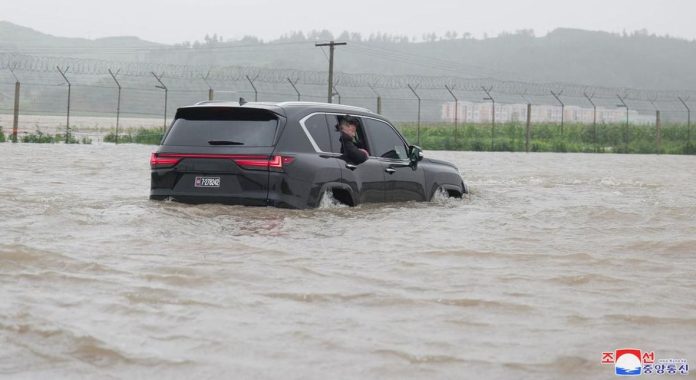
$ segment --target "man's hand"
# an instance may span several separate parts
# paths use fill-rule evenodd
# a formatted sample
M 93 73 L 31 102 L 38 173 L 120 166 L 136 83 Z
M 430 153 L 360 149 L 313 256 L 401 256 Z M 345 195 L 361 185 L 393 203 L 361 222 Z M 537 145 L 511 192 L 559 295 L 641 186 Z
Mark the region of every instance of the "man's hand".
M 361 151 L 366 155 L 364 156 L 369 158 L 369 154 L 367 150 L 363 149 L 358 149 Z

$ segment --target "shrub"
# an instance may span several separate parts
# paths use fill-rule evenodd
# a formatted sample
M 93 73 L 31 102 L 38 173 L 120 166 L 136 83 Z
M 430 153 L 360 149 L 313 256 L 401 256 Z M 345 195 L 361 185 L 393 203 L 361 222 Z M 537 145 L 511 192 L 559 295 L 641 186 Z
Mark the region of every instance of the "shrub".
M 38 143 L 42 144 L 49 143 L 55 143 L 56 141 L 55 137 L 50 135 L 45 134 L 39 130 L 34 133 L 26 134 L 20 139 L 24 143 Z
M 159 145 L 161 141 L 164 133 L 160 130 L 139 128 L 136 131 L 134 136 L 130 131 L 128 134 L 118 134 L 118 143 L 135 143 L 142 144 Z M 105 142 L 116 143 L 116 133 L 111 132 L 105 136 L 103 140 Z

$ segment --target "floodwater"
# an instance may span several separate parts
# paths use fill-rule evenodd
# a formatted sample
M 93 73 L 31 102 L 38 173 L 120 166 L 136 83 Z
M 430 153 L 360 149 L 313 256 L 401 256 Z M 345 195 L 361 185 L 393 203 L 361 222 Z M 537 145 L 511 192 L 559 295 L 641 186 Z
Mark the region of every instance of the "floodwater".
M 655 358 L 683 358 L 696 365 L 696 157 L 664 156 L 425 152 L 429 156 L 456 162 L 473 192 L 468 199 L 346 208 L 334 206 L 302 211 L 149 201 L 149 154 L 155 147 L 135 145 L 40 145 L 0 144 L 0 377 L 7 378 L 385 379 L 485 378 L 502 379 L 613 378 L 614 366 L 601 364 L 602 352 L 629 347 L 655 352 Z

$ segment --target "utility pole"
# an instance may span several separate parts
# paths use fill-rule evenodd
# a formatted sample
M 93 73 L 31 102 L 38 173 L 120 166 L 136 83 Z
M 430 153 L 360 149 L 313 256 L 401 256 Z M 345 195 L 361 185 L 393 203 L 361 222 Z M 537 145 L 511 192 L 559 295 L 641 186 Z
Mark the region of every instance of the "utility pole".
M 348 44 L 345 42 L 337 42 L 331 41 L 328 43 L 315 43 L 315 47 L 320 47 L 329 46 L 330 48 L 329 68 L 328 87 L 328 93 L 327 102 L 332 103 L 333 92 L 334 88 L 333 79 L 334 55 L 335 46 L 343 46 Z
M 118 88 L 117 106 L 116 119 L 115 145 L 116 144 L 118 144 L 118 137 L 120 113 L 120 109 L 121 97 L 122 88 L 119 82 L 116 77 L 120 71 L 120 69 L 115 73 L 114 74 L 110 68 L 108 70 L 109 73 L 112 77 L 116 84 Z
M 413 93 L 416 97 L 418 101 L 418 105 L 417 124 L 417 144 L 420 145 L 420 136 L 421 116 L 421 104 L 422 100 L 421 98 L 416 91 L 416 89 L 421 85 L 416 85 L 416 87 L 415 88 L 409 84 L 408 83 L 408 87 Z
M 299 78 L 295 79 L 295 81 L 291 80 L 288 76 L 287 80 L 293 88 L 295 91 L 297 95 L 297 101 L 300 101 L 301 99 L 301 94 L 296 85 L 299 80 Z
M 561 136 L 563 136 L 564 132 L 564 109 L 565 105 L 563 101 L 560 99 L 560 95 L 564 94 L 562 89 L 560 92 L 556 93 L 554 91 L 550 91 L 551 93 L 561 105 L 561 127 L 560 125 Z
M 155 86 L 157 88 L 163 89 L 165 94 L 164 105 L 164 115 L 163 128 L 163 132 L 166 133 L 167 123 L 166 124 L 167 118 L 167 113 L 168 93 L 168 89 L 161 79 L 165 73 L 161 73 L 158 77 L 154 72 L 150 72 L 160 84 Z
M 454 93 L 453 91 L 454 87 L 453 85 L 451 88 L 447 85 L 445 85 L 445 87 L 452 97 L 454 98 L 455 102 L 454 123 L 454 136 L 455 150 L 456 150 L 457 141 L 458 113 L 458 99 Z
M 70 113 L 71 91 L 71 83 L 68 79 L 66 75 L 70 67 L 68 66 L 64 69 L 59 68 L 61 67 L 56 66 L 56 68 L 64 79 L 68 86 L 67 110 L 66 130 L 65 139 L 65 144 L 69 143 L 70 139 L 70 127 L 69 123 L 70 117 Z
M 677 97 L 687 110 L 687 136 L 688 134 L 687 143 L 690 144 L 691 142 L 691 123 L 690 108 L 687 104 L 686 102 L 690 99 L 688 97 L 685 102 L 685 100 L 681 97 Z
M 20 82 L 18 78 L 14 72 L 16 65 L 13 67 L 8 67 L 9 71 L 11 72 L 15 79 L 14 105 L 13 125 L 12 134 L 12 139 L 11 137 L 13 143 L 17 143 L 19 112 L 20 100 L 19 102 L 20 90 L 20 86 L 21 88 Z
M 597 109 L 596 105 L 593 101 L 594 96 L 594 92 L 592 95 L 588 95 L 586 91 L 582 93 L 592 106 L 593 108 L 593 141 L 596 147 L 597 143 L 597 129 L 596 125 L 597 113 Z
M 483 98 L 483 100 L 490 100 L 492 103 L 492 121 L 491 142 L 491 150 L 494 150 L 495 128 L 495 100 L 492 96 L 490 92 L 491 92 L 493 87 L 492 86 L 488 88 L 481 86 L 482 90 L 486 93 L 487 97 Z

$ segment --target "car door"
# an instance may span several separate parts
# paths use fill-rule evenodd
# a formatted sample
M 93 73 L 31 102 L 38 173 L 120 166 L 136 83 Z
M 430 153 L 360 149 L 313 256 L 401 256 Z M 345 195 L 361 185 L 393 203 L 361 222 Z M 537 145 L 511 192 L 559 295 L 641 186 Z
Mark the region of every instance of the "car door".
M 426 200 L 425 177 L 423 168 L 416 164 L 412 164 L 408 156 L 408 147 L 405 141 L 397 131 L 389 124 L 381 120 L 367 117 L 363 117 L 363 122 L 367 135 L 370 148 L 370 154 L 375 157 L 384 164 L 385 178 L 385 200 L 389 202 L 410 201 L 421 201 Z
M 385 202 L 385 172 L 386 166 L 384 162 L 376 157 L 369 157 L 366 161 L 360 164 L 353 164 L 340 158 L 342 182 L 350 186 L 358 203 Z M 332 152 L 340 157 L 341 144 L 340 141 L 340 132 L 337 127 L 338 123 L 338 115 L 332 114 L 327 114 L 327 120 L 331 136 Z M 364 126 L 360 126 L 364 130 Z

